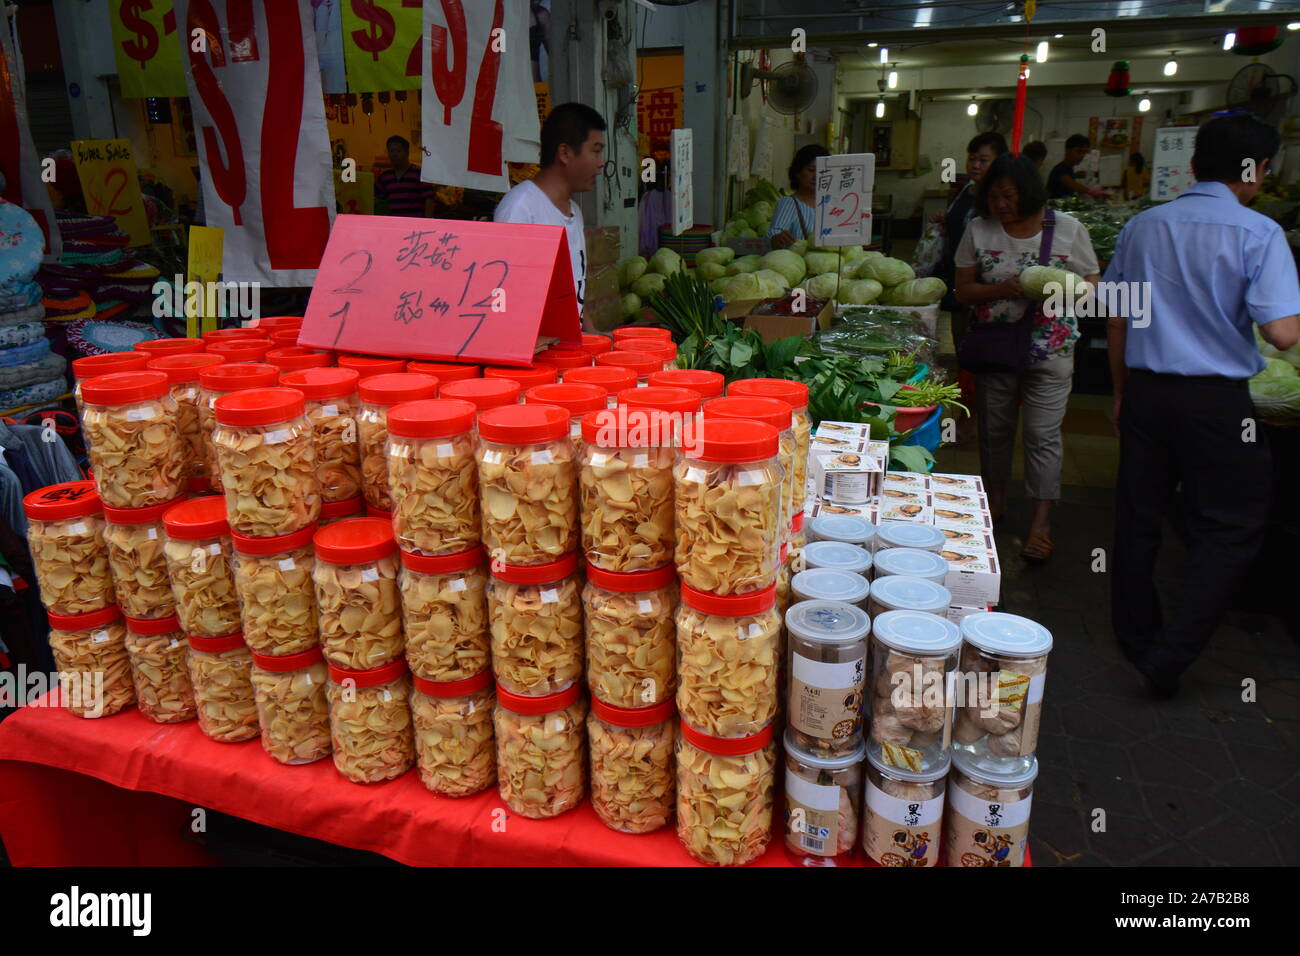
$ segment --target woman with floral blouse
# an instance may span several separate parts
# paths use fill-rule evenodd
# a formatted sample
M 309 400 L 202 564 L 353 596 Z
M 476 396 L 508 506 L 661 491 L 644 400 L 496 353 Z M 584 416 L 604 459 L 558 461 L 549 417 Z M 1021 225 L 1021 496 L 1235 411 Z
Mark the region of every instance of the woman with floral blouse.
M 999 520 L 1004 509 L 1021 403 L 1024 408 L 1024 469 L 1027 493 L 1033 502 L 1033 515 L 1021 554 L 1030 561 L 1045 561 L 1052 553 L 1051 510 L 1059 496 L 1062 459 L 1061 426 L 1072 385 L 1075 340 L 1080 336 L 1076 318 L 1070 313 L 1049 315 L 1046 306 L 1033 325 L 1028 365 L 1020 372 L 976 373 L 976 408 L 980 438 L 981 467 L 994 520 Z M 1025 268 L 1038 264 L 1046 199 L 1044 186 L 1031 160 L 1006 154 L 996 159 L 979 184 L 974 203 L 979 218 L 970 222 L 955 256 L 955 297 L 972 308 L 971 324 L 1017 321 L 1037 305 L 1024 295 L 1018 277 Z M 1099 278 L 1099 265 L 1087 231 L 1076 218 L 1057 211 L 1048 265 L 1073 271 L 1094 286 Z

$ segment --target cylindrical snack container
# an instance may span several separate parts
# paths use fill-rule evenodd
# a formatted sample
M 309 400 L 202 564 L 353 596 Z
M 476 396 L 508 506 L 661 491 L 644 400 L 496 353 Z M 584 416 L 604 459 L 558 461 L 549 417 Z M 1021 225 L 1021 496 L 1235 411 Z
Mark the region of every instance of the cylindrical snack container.
M 50 626 L 49 643 L 59 674 L 62 701 L 69 711 L 84 718 L 96 718 L 115 714 L 135 702 L 135 690 L 125 641 L 126 631 L 120 610 L 114 605 L 97 610 L 75 615 L 48 614 Z
M 269 339 L 258 338 L 254 339 L 243 339 L 235 341 L 208 343 L 206 347 L 206 354 L 217 355 L 228 363 L 255 362 L 262 362 L 269 351 L 277 344 Z
M 144 353 L 151 358 L 172 354 L 202 353 L 206 349 L 205 343 L 199 338 L 174 337 L 172 338 L 149 339 L 135 343 L 133 350 Z
M 901 522 L 887 522 L 880 525 L 873 540 L 875 553 L 892 548 L 907 548 L 938 553 L 943 549 L 946 539 L 941 530 L 933 526 Z
M 260 327 L 242 327 L 220 328 L 203 332 L 200 337 L 205 343 L 231 341 L 239 339 L 267 339 L 270 330 Z
M 490 670 L 484 670 L 469 678 L 440 682 L 413 676 L 411 703 L 417 761 L 421 780 L 431 792 L 444 796 L 459 797 L 481 792 L 497 783 L 496 752 L 493 727 L 494 693 Z
M 692 857 L 710 865 L 742 865 L 755 859 L 764 852 L 771 838 L 776 751 L 771 724 L 749 737 L 722 739 L 702 733 L 681 720 L 677 746 L 677 826 L 679 840 Z
M 700 412 L 701 400 L 696 390 L 667 386 L 646 386 L 626 389 L 618 393 L 618 402 L 630 409 L 644 409 L 667 414 L 653 417 L 667 417 L 667 425 L 659 428 L 660 433 L 672 435 L 674 445 L 680 444 L 681 439 L 686 433 L 686 423 Z
M 285 374 L 301 370 L 330 367 L 334 362 L 333 353 L 294 345 L 274 348 L 266 353 L 262 361 L 275 366 L 281 370 L 281 384 L 287 384 L 282 381 Z
M 805 383 L 782 379 L 757 378 L 734 381 L 727 387 L 727 396 L 754 396 L 778 399 L 787 403 L 792 408 L 792 428 L 796 444 L 793 484 L 794 492 L 793 509 L 796 513 L 804 509 L 807 474 L 807 463 L 810 445 L 811 419 L 808 413 L 808 387 Z
M 783 621 L 786 611 L 791 603 L 792 593 L 792 574 L 788 557 L 788 545 L 783 544 L 781 551 L 777 574 L 776 589 L 776 608 Z
M 665 342 L 653 341 L 644 341 L 632 343 L 637 350 L 653 356 L 662 363 L 662 371 L 676 368 L 677 348 L 675 343 L 670 340 Z
M 606 406 L 614 409 L 618 403 L 618 393 L 626 389 L 635 387 L 637 383 L 637 375 L 633 370 L 612 366 L 593 365 L 595 366 L 563 370 L 562 379 L 564 384 L 593 384 L 605 389 L 607 393 Z
M 327 663 L 334 667 L 358 670 L 373 670 L 403 657 L 404 644 L 398 579 L 400 564 L 390 522 L 376 517 L 344 519 L 316 532 L 314 543 L 316 560 L 313 575 L 317 604 L 321 647 Z
M 241 627 L 240 606 L 234 582 L 232 548 L 225 501 L 216 495 L 183 501 L 166 510 L 162 516 L 166 538 L 164 548 L 176 609 L 184 633 L 202 636 L 218 637 L 239 631 Z
M 675 798 L 675 707 L 671 698 L 653 706 L 634 708 L 614 707 L 593 696 L 587 726 L 590 747 L 592 805 L 598 817 L 611 829 L 628 833 L 648 833 L 665 826 L 673 815 Z
M 797 602 L 824 600 L 846 603 L 865 609 L 870 587 L 866 578 L 857 573 L 831 568 L 811 568 L 800 572 L 791 579 L 792 599 Z
M 418 678 L 439 683 L 456 683 L 489 671 L 491 642 L 486 603 L 487 573 L 485 556 L 481 548 L 476 547 L 455 554 L 428 556 L 405 551 L 400 552 L 402 570 L 399 584 L 403 611 L 406 659 L 413 674 Z
M 871 553 L 862 547 L 841 542 L 821 541 L 809 541 L 801 551 L 803 566 L 808 569 L 818 568 L 840 570 L 864 576 L 870 571 L 873 561 Z
M 227 359 L 220 354 L 206 353 L 165 355 L 150 360 L 147 367 L 152 370 L 161 371 L 168 376 L 170 394 L 177 407 L 177 424 L 185 449 L 187 479 L 206 477 L 207 459 L 204 435 L 199 418 L 202 391 L 199 379 L 201 370 L 223 364 Z
M 92 481 L 72 481 L 47 486 L 25 495 L 22 506 L 28 521 L 27 539 L 41 600 L 48 611 L 65 615 L 75 615 L 103 609 L 115 603 L 115 590 L 105 538 L 106 529 L 102 503 Z
M 624 348 L 634 350 L 641 344 L 648 342 L 668 343 L 673 341 L 671 331 L 667 328 L 643 326 L 626 326 L 615 329 L 612 333 L 612 337 L 614 348 Z
M 613 350 L 595 356 L 595 366 L 626 368 L 636 374 L 638 386 L 647 386 L 649 374 L 663 369 L 663 364 L 660 358 L 641 351 L 624 350 L 621 346 L 616 346 Z
M 382 374 L 396 374 L 406 371 L 407 359 L 355 354 L 340 354 L 337 360 L 338 367 L 351 369 L 357 371 L 361 380 Z
M 476 451 L 475 422 L 478 410 L 465 400 L 429 399 L 396 405 L 388 411 L 389 438 L 386 450 L 394 532 L 401 550 L 418 554 L 439 555 L 460 553 L 478 546 L 482 535 L 475 459 Z
M 207 737 L 220 742 L 240 742 L 258 737 L 260 732 L 257 704 L 251 679 L 252 655 L 241 634 L 237 633 L 216 638 L 189 636 L 188 668 L 198 712 L 199 727 Z
M 318 527 L 313 525 L 287 535 L 257 538 L 232 533 L 235 584 L 242 608 L 243 639 L 253 651 L 269 656 L 296 654 L 318 645 L 318 622 L 313 578 L 314 560 L 313 539 Z
M 82 384 L 85 380 L 113 372 L 135 371 L 144 370 L 151 357 L 148 353 L 129 351 L 88 356 L 72 360 L 71 365 L 74 384 L 73 395 L 79 418 L 84 420 L 84 406 L 82 398 Z
M 366 512 L 364 497 L 359 494 L 354 497 L 334 502 L 322 501 L 321 508 L 321 515 L 318 528 L 347 518 L 364 516 Z
M 555 405 L 569 411 L 570 418 L 569 436 L 576 446 L 582 437 L 582 419 L 587 412 L 607 408 L 607 392 L 600 386 L 588 384 L 554 382 L 527 388 L 524 394 L 526 403 Z
M 439 397 L 443 399 L 465 401 L 475 406 L 480 413 L 488 409 L 516 404 L 521 401 L 522 391 L 514 380 L 495 378 L 470 378 L 446 383 L 439 388 Z
M 885 763 L 868 751 L 862 825 L 862 847 L 869 862 L 881 866 L 904 867 L 935 867 L 940 860 L 946 785 L 951 760 L 946 753 L 932 770 L 916 773 Z
M 648 377 L 648 387 L 660 386 L 686 388 L 697 392 L 703 401 L 722 396 L 725 390 L 725 378 L 721 373 L 698 369 L 678 369 L 674 368 L 651 373 Z
M 353 783 L 375 783 L 395 779 L 409 770 L 415 763 L 412 723 L 409 704 L 410 682 L 405 661 L 399 658 L 378 667 L 357 671 L 329 664 L 329 681 L 326 685 L 334 763 L 340 774 Z
M 943 864 L 953 867 L 1019 867 L 1024 865 L 1034 782 L 1038 772 L 1037 759 L 1031 756 L 1024 767 L 1013 769 L 995 769 L 961 750 L 954 750 L 947 792 L 943 839 Z
M 553 347 L 535 355 L 535 363 L 543 365 L 548 365 L 556 369 L 558 373 L 568 369 L 586 367 L 591 367 L 593 359 L 591 354 L 580 348 L 567 348 Z
M 950 569 L 948 563 L 941 555 L 934 552 L 908 548 L 890 548 L 878 552 L 873 561 L 873 571 L 876 578 L 893 575 L 899 575 L 926 580 L 943 585 Z
M 829 865 L 849 859 L 858 840 L 858 826 L 862 803 L 862 766 L 866 750 L 859 737 L 851 750 L 835 755 L 804 749 L 798 742 L 796 733 L 791 727 L 785 733 L 785 848 L 792 854 L 803 858 L 806 865 Z
M 286 327 L 284 328 L 277 328 L 269 330 L 269 336 L 274 348 L 297 346 L 301 331 L 300 327 Z
M 200 370 L 201 395 L 198 408 L 200 427 L 203 433 L 207 459 L 206 471 L 212 490 L 218 494 L 225 494 L 221 478 L 220 463 L 213 437 L 218 424 L 214 407 L 216 400 L 224 395 L 246 389 L 275 387 L 279 382 L 279 370 L 276 366 L 262 363 L 240 363 L 215 366 Z
M 253 653 L 250 679 L 254 690 L 263 749 L 274 759 L 283 764 L 294 765 L 312 763 L 331 754 L 329 713 L 326 691 L 328 671 L 318 646 L 299 653 L 275 657 Z
M 788 540 L 794 507 L 794 487 L 795 471 L 794 458 L 797 452 L 797 444 L 794 438 L 791 407 L 786 403 L 777 399 L 748 396 L 725 396 L 705 402 L 702 409 L 705 418 L 742 419 L 757 421 L 770 425 L 779 432 L 779 460 L 783 476 L 782 483 L 781 538 L 783 542 Z
M 887 765 L 915 772 L 927 771 L 939 765 L 951 744 L 953 728 L 953 672 L 956 668 L 961 636 L 956 626 L 940 615 L 914 610 L 898 610 L 879 614 L 873 621 L 869 751 Z M 907 580 L 900 578 L 887 578 L 882 580 Z
M 187 668 L 187 644 L 178 617 L 174 616 L 144 620 L 127 618 L 126 646 L 138 705 L 142 714 L 158 723 L 176 723 L 196 718 L 196 703 L 193 688 Z
M 408 361 L 405 368 L 406 372 L 428 374 L 438 379 L 440 388 L 452 382 L 482 377 L 482 366 L 473 364 L 450 363 L 416 360 Z
M 188 480 L 186 446 L 179 429 L 179 414 L 165 372 L 148 370 L 105 374 L 82 382 L 83 431 L 99 497 L 106 506 L 125 508 L 140 508 L 173 500 L 185 492 Z
M 580 575 L 576 555 L 567 555 L 559 560 L 543 565 L 516 566 L 492 562 L 487 597 L 491 634 L 492 666 L 498 685 L 511 693 L 523 696 L 543 696 L 557 693 L 581 681 L 583 666 L 583 631 Z
M 582 349 L 586 351 L 594 356 L 609 351 L 613 348 L 613 337 L 602 334 L 592 333 L 582 333 Z
M 528 697 L 513 694 L 498 685 L 494 722 L 497 751 L 497 767 L 500 797 L 511 809 L 523 816 L 536 819 L 554 817 L 579 805 L 585 795 L 586 767 L 585 701 L 581 694 L 581 685 L 576 682 L 565 690 L 544 696 Z
M 555 367 L 550 365 L 535 365 L 524 367 L 492 366 L 484 366 L 482 374 L 484 379 L 504 379 L 512 381 L 519 385 L 522 392 L 536 386 L 557 382 L 557 372 Z
M 592 697 L 617 708 L 640 709 L 672 699 L 676 687 L 675 616 L 678 600 L 675 571 L 671 565 L 656 570 L 622 573 L 605 571 L 588 562 L 583 601 L 588 684 Z
M 875 578 L 872 584 L 869 600 L 869 610 L 873 618 L 888 611 L 897 610 L 921 611 L 946 617 L 952 602 L 951 595 L 947 588 L 932 581 L 900 575 L 889 575 Z
M 295 389 L 303 393 L 305 415 L 311 427 L 315 454 L 315 470 L 322 503 L 342 501 L 362 495 L 361 454 L 358 419 L 360 404 L 357 390 L 359 378 L 355 370 L 338 368 L 307 368 L 282 374 L 280 381 L 282 386 Z
M 392 407 L 403 403 L 434 398 L 438 393 L 439 383 L 435 377 L 418 373 L 399 372 L 391 374 L 375 375 L 363 379 L 358 386 L 361 403 L 357 418 L 362 470 L 362 488 L 368 504 L 386 511 L 392 511 L 392 500 L 389 489 L 388 462 L 386 450 L 388 438 L 387 413 Z
M 808 537 L 810 541 L 835 541 L 859 546 L 870 550 L 877 530 L 874 525 L 862 518 L 850 515 L 820 515 L 810 520 L 808 527 Z
M 868 637 L 872 624 L 861 608 L 834 601 L 816 600 L 794 604 L 786 614 L 789 661 L 788 671 L 789 731 L 796 745 L 812 754 L 839 756 L 856 750 L 861 740 L 863 700 L 868 671 Z
M 805 530 L 805 513 L 800 510 L 796 510 L 792 517 L 790 545 L 792 552 L 796 550 L 801 551 L 809 543 L 807 534 Z
M 177 612 L 165 551 L 166 539 L 163 515 L 181 501 L 179 500 L 141 509 L 105 508 L 104 542 L 114 581 L 118 605 L 126 616 L 137 618 L 167 617 Z

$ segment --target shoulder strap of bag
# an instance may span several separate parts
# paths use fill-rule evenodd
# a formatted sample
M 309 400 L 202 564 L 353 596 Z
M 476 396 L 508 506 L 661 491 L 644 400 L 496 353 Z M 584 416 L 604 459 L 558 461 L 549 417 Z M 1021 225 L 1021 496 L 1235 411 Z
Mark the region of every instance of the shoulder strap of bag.
M 1055 223 L 1054 210 L 1049 208 L 1045 211 L 1041 235 L 1041 239 L 1038 264 L 1042 266 L 1050 265 L 1050 257 L 1052 248 Z
M 802 211 L 802 203 L 797 196 L 793 197 L 795 204 L 795 210 L 799 223 L 803 239 L 808 240 L 808 230 Z

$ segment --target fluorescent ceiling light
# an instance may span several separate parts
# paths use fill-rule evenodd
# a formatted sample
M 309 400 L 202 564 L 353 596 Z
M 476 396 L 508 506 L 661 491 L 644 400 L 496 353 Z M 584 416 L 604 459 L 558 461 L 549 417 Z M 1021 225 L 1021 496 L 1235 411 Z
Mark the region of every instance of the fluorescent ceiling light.
M 1038 42 L 1036 50 L 1036 62 L 1043 63 L 1048 60 L 1049 48 L 1049 43 L 1045 40 Z

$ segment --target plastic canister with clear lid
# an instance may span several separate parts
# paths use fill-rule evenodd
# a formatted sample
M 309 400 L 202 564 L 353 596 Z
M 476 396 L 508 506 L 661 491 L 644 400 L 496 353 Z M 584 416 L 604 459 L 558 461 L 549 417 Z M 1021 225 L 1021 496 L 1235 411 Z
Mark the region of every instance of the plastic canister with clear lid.
M 792 429 L 796 443 L 793 485 L 793 511 L 803 511 L 806 496 L 807 468 L 811 431 L 811 419 L 808 413 L 808 387 L 805 383 L 782 379 L 757 378 L 734 381 L 727 387 L 727 395 L 755 396 L 778 399 L 787 403 L 792 408 Z
M 86 718 L 96 718 L 116 714 L 136 700 L 128 653 L 125 646 L 126 631 L 120 610 L 115 605 L 76 615 L 47 614 L 50 625 L 49 644 L 58 670 L 63 704 L 75 715 Z
M 554 817 L 578 806 L 586 793 L 586 738 L 585 729 L 586 703 L 581 694 L 581 685 L 576 682 L 563 691 L 539 697 L 529 697 L 513 694 L 498 685 L 494 716 L 499 792 L 505 804 L 522 816 L 535 819 Z
M 769 424 L 779 432 L 779 460 L 782 471 L 781 541 L 786 541 L 790 537 L 795 495 L 794 489 L 795 471 L 794 459 L 797 453 L 797 445 L 793 432 L 791 408 L 787 403 L 777 399 L 751 396 L 732 396 L 712 399 L 702 405 L 704 418 L 745 419 Z
M 189 636 L 188 671 L 193 688 L 200 728 L 206 736 L 219 742 L 240 742 L 258 737 L 260 732 L 255 693 L 251 681 L 252 655 L 241 633 L 215 638 Z
M 187 668 L 187 644 L 177 616 L 144 620 L 127 618 L 126 646 L 140 712 L 157 723 L 175 723 L 195 719 L 197 710 L 194 691 Z
M 151 357 L 147 353 L 128 351 L 88 356 L 72 360 L 71 365 L 73 378 L 75 383 L 73 393 L 79 417 L 84 419 L 84 405 L 82 399 L 82 384 L 85 380 L 112 372 L 137 371 L 145 369 Z
M 462 553 L 481 544 L 481 520 L 476 471 L 475 407 L 469 402 L 446 399 L 427 399 L 396 405 L 388 410 L 387 464 L 394 533 L 402 551 L 433 556 Z
M 311 426 L 315 451 L 315 467 L 322 503 L 346 500 L 362 494 L 360 444 L 357 420 L 360 404 L 357 390 L 359 378 L 355 370 L 338 368 L 308 368 L 284 373 L 280 379 L 281 385 L 301 391 L 305 400 L 305 415 Z
M 328 670 L 318 647 L 295 654 L 275 657 L 253 653 L 250 678 L 254 691 L 263 748 L 274 759 L 283 764 L 294 765 L 311 763 L 330 755 L 332 750 L 326 689 Z
M 497 782 L 496 751 L 493 726 L 494 692 L 490 670 L 484 670 L 471 677 L 453 681 L 434 681 L 414 676 L 410 702 L 418 769 L 422 783 L 432 792 L 444 796 L 459 797 L 481 792 Z
M 870 550 L 876 533 L 876 527 L 865 519 L 850 515 L 819 515 L 808 522 L 808 541 L 835 541 L 859 546 Z
M 885 522 L 878 526 L 874 540 L 874 553 L 891 548 L 908 548 L 925 551 L 941 552 L 947 540 L 941 530 L 933 526 L 903 522 Z
M 465 680 L 490 671 L 490 637 L 486 601 L 487 577 L 485 555 L 479 546 L 454 554 L 431 556 L 401 551 L 402 572 L 399 584 L 402 602 L 407 662 L 416 678 L 439 683 L 451 683 Z
M 577 445 L 582 437 L 582 420 L 585 413 L 607 408 L 608 394 L 603 387 L 593 384 L 552 382 L 527 388 L 524 394 L 526 403 L 554 405 L 566 409 L 570 415 L 569 438 Z
M 377 518 L 348 518 L 318 530 L 313 539 L 316 559 L 313 574 L 317 602 L 320 638 L 323 653 L 330 666 L 364 671 L 380 667 L 403 657 L 404 643 L 398 581 L 400 565 L 390 522 Z
M 675 634 L 674 616 L 678 601 L 675 571 L 671 565 L 654 570 L 625 573 L 607 572 L 588 562 L 583 599 L 587 665 L 587 683 L 592 695 L 617 708 L 644 708 L 672 698 L 676 687 Z
M 334 763 L 340 774 L 354 783 L 372 783 L 395 779 L 408 771 L 416 763 L 409 699 L 410 684 L 405 661 L 399 658 L 380 666 L 363 670 L 354 670 L 328 665 L 330 681 L 326 685 Z
M 392 407 L 403 403 L 434 398 L 438 393 L 439 383 L 435 377 L 421 373 L 398 372 L 365 377 L 358 386 L 361 403 L 357 417 L 357 427 L 360 449 L 362 476 L 362 490 L 368 504 L 383 510 L 393 510 L 389 486 L 388 459 L 386 450 L 389 433 L 387 419 L 388 412 Z
M 637 383 L 636 373 L 632 370 L 618 367 L 593 365 L 595 366 L 564 370 L 562 374 L 563 383 L 590 384 L 604 388 L 607 393 L 606 404 L 608 408 L 615 408 L 618 403 L 617 394 L 625 389 L 635 387 Z
M 180 501 L 175 501 L 140 509 L 105 508 L 104 540 L 116 590 L 117 602 L 126 616 L 138 618 L 167 617 L 177 612 L 165 551 L 166 534 L 162 516 Z
M 860 546 L 832 541 L 811 541 L 801 550 L 802 569 L 796 565 L 796 570 L 819 568 L 840 570 L 865 576 L 871 570 L 873 561 L 871 553 Z
M 943 585 L 949 572 L 948 562 L 940 555 L 932 551 L 925 551 L 909 548 L 888 548 L 877 553 L 873 562 L 873 572 L 876 579 L 887 576 L 896 575 L 918 578 Z
M 1024 865 L 1034 782 L 1038 772 L 1037 759 L 1031 756 L 1024 768 L 998 769 L 960 750 L 954 750 L 947 791 L 943 838 L 943 863 L 951 867 L 1019 867 Z
M 873 618 L 880 614 L 894 610 L 906 610 L 921 611 L 946 617 L 952 602 L 951 595 L 946 587 L 931 581 L 899 575 L 889 575 L 877 578 L 872 583 L 869 601 L 869 610 Z
M 692 857 L 710 865 L 742 865 L 759 857 L 770 843 L 775 774 L 776 750 L 771 724 L 748 736 L 724 739 L 702 733 L 682 720 L 677 743 L 677 831 L 680 842 Z
M 184 633 L 216 637 L 240 631 L 241 611 L 233 576 L 232 546 L 224 499 L 218 496 L 206 496 L 175 504 L 162 515 L 166 538 L 164 549 L 176 608 Z
M 834 865 L 837 860 L 847 860 L 858 840 L 858 825 L 862 802 L 862 766 L 865 750 L 860 737 L 853 737 L 854 746 L 845 752 L 832 755 L 808 750 L 801 746 L 794 728 L 789 728 L 785 735 L 785 841 L 788 852 L 803 858 L 805 865 Z
M 648 833 L 665 826 L 673 816 L 675 797 L 675 707 L 671 698 L 647 707 L 627 708 L 612 706 L 593 696 L 587 724 L 591 763 L 591 795 L 593 808 L 602 822 L 612 829 L 628 833 Z
M 867 676 L 867 640 L 872 624 L 860 608 L 834 601 L 816 600 L 793 605 L 785 616 L 789 644 L 788 723 L 795 742 L 801 748 L 815 754 L 840 755 L 856 749 L 861 741 L 863 695 Z
M 954 696 L 953 676 L 961 637 L 956 626 L 942 616 L 921 611 L 896 610 L 880 614 L 873 620 L 869 749 L 886 764 L 915 772 L 929 770 L 939 763 L 948 749 L 952 736 Z
M 849 604 L 865 609 L 871 585 L 861 574 L 832 568 L 811 568 L 795 574 L 791 581 L 791 590 L 794 603 L 821 600 L 835 601 Z
M 946 785 L 951 761 L 947 754 L 929 771 L 914 772 L 886 764 L 868 750 L 863 806 L 862 846 L 868 860 L 875 865 L 897 867 L 935 867 L 940 860 Z
M 159 356 L 150 360 L 147 367 L 152 370 L 161 371 L 168 376 L 171 397 L 177 403 L 177 424 L 184 443 L 188 478 L 206 477 L 207 458 L 204 434 L 200 424 L 199 414 L 202 392 L 199 379 L 201 370 L 223 364 L 226 360 L 222 355 L 208 353 Z
M 103 503 L 111 507 L 140 508 L 173 500 L 186 491 L 188 481 L 186 447 L 179 431 L 177 404 L 170 394 L 167 376 L 163 371 L 146 370 L 110 373 L 83 382 L 82 395 L 85 408 L 82 424 L 97 489 Z
M 107 607 L 115 603 L 115 590 L 105 538 L 106 527 L 101 500 L 92 481 L 72 481 L 50 485 L 32 492 L 23 498 L 23 509 L 28 520 L 27 541 L 31 554 L 41 600 L 48 611 L 66 615 L 82 614 Z
M 290 534 L 266 538 L 257 538 L 232 533 L 235 586 L 242 607 L 243 639 L 253 651 L 270 656 L 300 653 L 318 645 L 317 607 L 313 580 L 314 556 L 313 539 L 318 527 L 313 525 Z
M 522 566 L 493 563 L 486 595 L 491 633 L 492 666 L 498 685 L 514 695 L 543 696 L 557 693 L 581 681 L 583 669 L 583 634 L 581 584 L 576 554 L 546 564 Z
M 213 438 L 217 423 L 214 406 L 217 399 L 227 394 L 245 389 L 274 387 L 278 384 L 279 370 L 276 366 L 260 363 L 238 363 L 219 365 L 200 370 L 201 394 L 198 407 L 199 424 L 203 433 L 207 460 L 206 471 L 212 490 L 219 494 L 224 493 L 219 460 Z
M 1048 656 L 1053 646 L 1052 634 L 1038 623 L 1016 615 L 982 611 L 966 615 L 961 622 L 962 651 L 959 676 L 963 693 L 954 731 L 954 750 L 966 752 L 985 765 L 1020 770 L 1029 766 L 1037 747 Z

